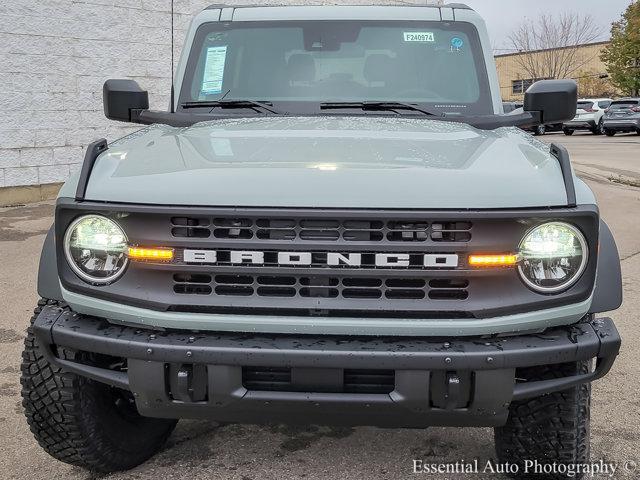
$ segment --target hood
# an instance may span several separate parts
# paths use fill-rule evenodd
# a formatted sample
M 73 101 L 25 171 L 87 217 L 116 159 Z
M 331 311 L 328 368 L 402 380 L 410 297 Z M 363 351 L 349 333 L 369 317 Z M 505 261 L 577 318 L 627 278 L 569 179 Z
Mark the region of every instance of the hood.
M 418 119 L 374 117 L 262 117 L 203 122 L 188 128 L 176 128 L 163 125 L 150 126 L 112 143 L 97 160 L 87 188 L 86 200 L 172 205 L 215 206 L 443 209 L 565 206 L 567 199 L 559 162 L 550 155 L 549 147 L 516 128 L 503 128 L 492 131 L 482 131 L 464 124 Z

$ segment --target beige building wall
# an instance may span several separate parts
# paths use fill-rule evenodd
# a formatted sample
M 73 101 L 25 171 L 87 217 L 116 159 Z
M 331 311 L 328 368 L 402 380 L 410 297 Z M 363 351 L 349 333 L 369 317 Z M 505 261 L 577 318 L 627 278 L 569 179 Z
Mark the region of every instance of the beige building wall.
M 583 45 L 578 47 L 580 56 L 586 63 L 571 75 L 585 92 L 578 92 L 582 96 L 592 95 L 595 91 L 603 90 L 610 94 L 616 91 L 607 79 L 599 79 L 599 75 L 606 74 L 606 67 L 600 59 L 600 54 L 609 42 L 596 43 Z M 519 53 L 499 55 L 495 57 L 498 73 L 501 93 L 503 101 L 523 101 L 524 93 L 514 93 L 513 88 L 513 81 L 530 79 L 530 75 L 523 69 L 519 62 L 525 54 Z

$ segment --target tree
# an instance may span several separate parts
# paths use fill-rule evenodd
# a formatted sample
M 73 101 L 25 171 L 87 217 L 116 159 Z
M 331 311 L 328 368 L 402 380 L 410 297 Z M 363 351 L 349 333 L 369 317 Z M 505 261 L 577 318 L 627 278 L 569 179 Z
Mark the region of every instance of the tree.
M 580 71 L 575 78 L 578 84 L 578 92 L 580 97 L 594 98 L 603 97 L 612 97 L 616 96 L 616 90 L 611 83 L 609 77 L 593 70 L 588 70 L 584 71 Z
M 627 94 L 635 96 L 640 95 L 640 2 L 634 1 L 627 9 L 620 20 L 613 23 L 611 30 L 611 42 L 601 54 L 601 59 L 606 65 L 613 84 Z
M 569 78 L 584 67 L 594 58 L 595 54 L 590 55 L 579 49 L 579 45 L 592 43 L 601 37 L 602 31 L 590 15 L 582 15 L 574 13 L 565 13 L 555 16 L 543 14 L 534 23 L 526 19 L 508 37 L 513 49 L 521 53 L 514 59 L 532 80 Z

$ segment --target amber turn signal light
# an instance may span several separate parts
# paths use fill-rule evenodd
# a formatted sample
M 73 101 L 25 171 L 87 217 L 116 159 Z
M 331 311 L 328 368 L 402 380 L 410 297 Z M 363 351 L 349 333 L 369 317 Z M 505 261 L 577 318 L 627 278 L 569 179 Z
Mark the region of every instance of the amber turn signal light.
M 128 252 L 127 254 L 130 259 L 134 261 L 154 261 L 167 262 L 173 260 L 174 254 L 173 249 L 161 248 L 128 247 Z
M 508 255 L 470 255 L 468 259 L 469 265 L 475 267 L 502 267 L 513 266 L 517 264 L 518 259 L 517 255 L 510 254 Z

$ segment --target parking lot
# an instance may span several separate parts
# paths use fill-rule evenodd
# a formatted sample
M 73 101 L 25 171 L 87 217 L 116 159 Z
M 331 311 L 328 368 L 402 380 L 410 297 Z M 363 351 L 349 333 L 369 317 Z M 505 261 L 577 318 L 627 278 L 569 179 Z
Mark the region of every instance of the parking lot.
M 413 458 L 434 463 L 479 460 L 481 464 L 494 457 L 492 430 L 488 429 L 433 428 L 425 430 L 385 430 L 370 428 L 344 428 L 218 425 L 214 423 L 183 421 L 179 425 L 163 452 L 147 463 L 130 472 L 103 477 L 110 479 L 290 479 L 343 478 L 391 479 L 412 477 Z M 622 352 L 611 373 L 594 386 L 592 413 L 592 459 L 618 463 L 620 467 L 615 478 L 639 478 L 634 462 L 640 463 L 640 398 L 638 391 L 640 360 L 637 351 L 640 334 L 640 135 L 621 135 L 611 138 L 582 133 L 567 137 L 560 133 L 538 137 L 547 143 L 558 142 L 568 146 L 576 172 L 588 182 L 598 198 L 603 217 L 609 224 L 618 242 L 624 278 L 625 302 L 622 308 L 612 314 L 623 337 Z M 37 446 L 26 425 L 20 404 L 19 365 L 24 331 L 36 300 L 35 283 L 40 248 L 52 220 L 52 202 L 0 209 L 0 296 L 4 310 L 0 319 L 0 397 L 0 478 L 91 479 L 85 471 L 54 461 Z M 486 478 L 477 475 L 436 478 Z

